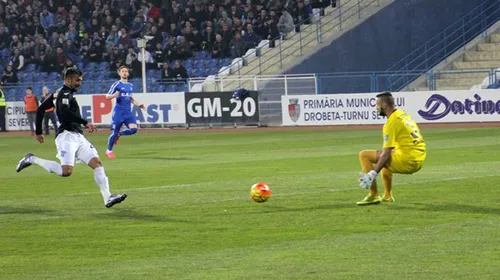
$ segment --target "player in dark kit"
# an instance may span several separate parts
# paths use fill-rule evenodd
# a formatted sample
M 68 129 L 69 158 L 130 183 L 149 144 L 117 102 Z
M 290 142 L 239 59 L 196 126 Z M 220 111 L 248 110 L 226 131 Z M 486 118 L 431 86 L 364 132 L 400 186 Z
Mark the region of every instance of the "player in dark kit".
M 94 178 L 101 191 L 104 201 L 105 206 L 109 208 L 118 203 L 122 202 L 128 196 L 125 194 L 111 194 L 110 192 L 108 179 L 106 175 L 101 161 L 95 148 L 83 135 L 82 125 L 88 128 L 89 133 L 96 131 L 96 127 L 81 117 L 79 105 L 73 95 L 81 85 L 83 79 L 81 71 L 70 68 L 64 73 L 64 85 L 44 101 L 37 110 L 36 121 L 36 138 L 40 143 L 44 143 L 44 137 L 42 131 L 42 123 L 45 110 L 55 107 L 58 118 L 60 122 L 55 141 L 58 153 L 57 157 L 61 160 L 61 164 L 40 158 L 29 152 L 24 158 L 19 161 L 16 170 L 18 172 L 34 164 L 60 176 L 67 177 L 72 174 L 75 160 L 79 160 L 85 163 L 94 170 Z

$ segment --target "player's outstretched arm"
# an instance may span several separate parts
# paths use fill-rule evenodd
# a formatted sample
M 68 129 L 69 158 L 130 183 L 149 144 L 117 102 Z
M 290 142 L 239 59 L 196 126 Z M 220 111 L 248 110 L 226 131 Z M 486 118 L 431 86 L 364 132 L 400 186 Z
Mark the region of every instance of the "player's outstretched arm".
M 38 107 L 35 120 L 35 129 L 36 139 L 41 143 L 43 143 L 42 124 L 44 116 L 46 110 L 54 107 L 53 98 L 53 94 L 52 94 L 42 102 L 42 104 Z
M 140 103 L 134 98 L 132 96 L 132 100 L 131 98 L 133 104 L 138 107 L 142 109 L 143 110 L 145 110 L 145 105 Z

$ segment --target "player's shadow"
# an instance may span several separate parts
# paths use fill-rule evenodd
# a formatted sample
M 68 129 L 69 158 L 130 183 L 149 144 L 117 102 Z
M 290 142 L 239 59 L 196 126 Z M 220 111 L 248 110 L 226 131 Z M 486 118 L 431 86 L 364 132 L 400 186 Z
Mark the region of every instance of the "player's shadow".
M 0 215 L 17 214 L 47 214 L 53 212 L 55 211 L 43 208 L 42 208 L 31 206 L 33 207 L 18 207 L 0 206 Z
M 356 206 L 355 204 L 353 207 L 352 203 L 338 203 L 334 204 L 329 204 L 319 205 L 308 207 L 288 207 L 273 205 L 265 205 L 267 206 L 255 210 L 255 211 L 247 209 L 243 211 L 236 211 L 232 213 L 224 214 L 225 215 L 247 215 L 268 213 L 289 212 L 302 212 L 322 210 L 331 210 L 351 208 L 355 208 Z
M 98 217 L 105 218 L 111 218 L 123 220 L 138 220 L 142 221 L 163 222 L 169 222 L 188 223 L 192 223 L 189 221 L 183 220 L 170 218 L 165 216 L 158 216 L 145 213 L 140 213 L 130 209 L 122 208 L 124 209 L 116 209 L 115 211 L 107 213 L 102 213 L 98 214 Z
M 180 161 L 193 160 L 192 158 L 184 157 L 161 157 L 155 156 L 157 157 L 135 156 L 127 156 L 124 158 L 130 159 L 149 160 L 169 161 Z
M 415 203 L 411 204 L 416 206 L 414 207 L 410 206 L 398 205 L 389 208 L 393 208 L 396 210 L 406 209 L 410 209 L 413 211 L 420 211 L 441 212 L 456 212 L 460 213 L 483 214 L 489 214 L 500 215 L 500 207 L 487 207 L 468 205 L 464 205 L 452 203 L 432 204 Z

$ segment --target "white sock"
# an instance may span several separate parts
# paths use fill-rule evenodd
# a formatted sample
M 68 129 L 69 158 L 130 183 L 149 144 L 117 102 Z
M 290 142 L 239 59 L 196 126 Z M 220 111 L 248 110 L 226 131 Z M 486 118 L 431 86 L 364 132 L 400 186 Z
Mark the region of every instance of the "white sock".
M 99 167 L 94 169 L 94 177 L 95 181 L 100 188 L 100 190 L 104 200 L 104 203 L 108 202 L 107 201 L 111 195 L 109 188 L 109 183 L 107 178 L 103 167 Z
M 54 161 L 51 161 L 39 158 L 35 156 L 33 156 L 32 159 L 32 163 L 41 167 L 47 170 L 48 172 L 57 174 L 58 176 L 62 176 L 62 168 L 60 164 Z

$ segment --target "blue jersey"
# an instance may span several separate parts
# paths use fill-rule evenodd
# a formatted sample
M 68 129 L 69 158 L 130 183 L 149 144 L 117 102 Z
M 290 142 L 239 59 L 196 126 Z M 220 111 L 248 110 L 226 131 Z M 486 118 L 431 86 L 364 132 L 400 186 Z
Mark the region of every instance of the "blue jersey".
M 133 86 L 132 84 L 127 82 L 123 82 L 119 80 L 112 85 L 108 93 L 109 94 L 113 94 L 119 91 L 119 95 L 116 99 L 116 103 L 114 109 L 114 111 L 118 113 L 121 112 L 131 112 L 131 105 Z

